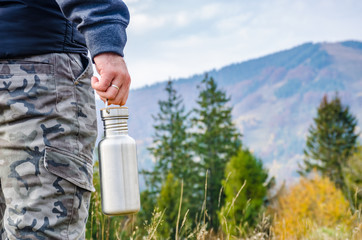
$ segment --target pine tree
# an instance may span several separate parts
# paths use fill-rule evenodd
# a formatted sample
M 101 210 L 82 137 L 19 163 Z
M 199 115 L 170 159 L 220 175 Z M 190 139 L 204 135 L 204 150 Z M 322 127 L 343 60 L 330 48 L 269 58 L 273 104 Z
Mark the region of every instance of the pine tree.
M 162 225 L 160 226 L 158 231 L 160 239 L 175 239 L 176 228 L 178 215 L 178 210 L 181 190 L 181 186 L 180 182 L 176 179 L 172 173 L 169 173 L 167 176 L 165 181 L 161 188 L 160 194 L 157 201 L 157 205 L 160 210 L 165 212 Z M 184 209 L 180 215 L 186 214 Z
M 157 200 L 155 194 L 151 192 L 147 189 L 140 193 L 141 204 L 141 208 L 139 212 L 137 213 L 136 224 L 137 226 L 141 226 L 140 230 L 139 230 L 141 234 L 146 234 L 146 230 L 144 226 L 149 224 L 152 220 L 153 214 L 157 205 Z
M 161 111 L 155 116 L 153 116 L 155 123 L 154 127 L 155 131 L 153 138 L 153 146 L 148 148 L 155 159 L 155 165 L 153 171 L 149 172 L 149 183 L 152 190 L 159 193 L 162 183 L 165 181 L 168 174 L 170 172 L 174 175 L 176 179 L 187 179 L 192 176 L 193 163 L 189 148 L 187 128 L 187 121 L 188 115 L 185 111 L 182 98 L 173 87 L 172 81 L 168 81 L 165 91 L 167 92 L 167 100 L 160 100 L 158 103 Z
M 344 173 L 343 169 L 346 165 L 356 146 L 358 135 L 356 133 L 357 120 L 350 112 L 348 106 L 342 106 L 340 99 L 336 93 L 334 98 L 329 102 L 326 94 L 323 98 L 319 107 L 317 116 L 314 120 L 314 124 L 310 127 L 304 152 L 305 156 L 304 162 L 304 166 L 301 166 L 301 174 L 309 173 L 311 170 L 315 169 L 326 176 L 342 190 L 350 201 L 352 204 L 351 194 L 349 190 L 346 186 Z
M 190 152 L 189 134 L 187 133 L 188 125 L 187 123 L 188 115 L 185 111 L 182 98 L 173 87 L 173 82 L 169 80 L 165 89 L 167 95 L 167 99 L 158 101 L 160 112 L 153 116 L 155 123 L 154 127 L 155 131 L 153 138 L 153 146 L 148 148 L 155 160 L 155 164 L 152 171 L 144 171 L 149 189 L 145 194 L 147 199 L 158 199 L 158 202 L 166 202 L 165 195 L 161 193 L 162 188 L 167 180 L 169 180 L 168 175 L 171 174 L 173 179 L 180 182 L 184 181 L 183 201 L 182 205 L 183 209 L 190 209 L 190 213 L 194 216 L 196 211 L 194 205 L 197 204 L 193 199 L 193 184 L 197 175 L 195 172 L 195 165 Z M 145 214 L 144 211 L 151 212 L 154 210 L 150 209 L 152 202 L 148 201 L 148 206 L 143 206 L 139 217 L 147 216 L 149 221 L 150 214 Z M 167 211 L 172 212 L 178 209 L 178 205 L 169 205 Z M 141 217 L 140 221 L 145 220 Z M 173 230 L 173 228 L 166 228 Z
M 199 96 L 197 102 L 198 106 L 194 111 L 195 115 L 192 121 L 195 132 L 193 135 L 193 143 L 195 155 L 199 158 L 199 172 L 201 175 L 198 182 L 200 198 L 203 199 L 202 194 L 204 179 L 204 174 L 208 171 L 207 197 L 206 202 L 206 207 L 209 218 L 209 226 L 217 230 L 218 226 L 218 221 L 217 212 L 222 203 L 219 203 L 219 193 L 222 187 L 221 182 L 224 176 L 225 165 L 237 152 L 241 145 L 240 135 L 232 122 L 232 107 L 226 105 L 230 100 L 224 91 L 218 89 L 217 85 L 213 78 L 206 75 L 200 88 Z
M 223 180 L 223 184 L 225 195 L 225 203 L 220 212 L 219 220 L 223 227 L 225 233 L 233 234 L 237 234 L 237 230 L 246 230 L 250 227 L 254 227 L 258 222 L 258 218 L 267 197 L 267 191 L 273 184 L 275 178 L 271 178 L 268 182 L 268 172 L 263 168 L 263 164 L 261 160 L 256 158 L 249 150 L 240 149 L 237 155 L 231 158 L 231 159 L 226 166 L 225 173 L 225 180 Z
M 348 160 L 347 166 L 345 167 L 346 177 L 346 184 L 350 191 L 353 197 L 352 198 L 353 206 L 357 209 L 362 210 L 362 145 L 359 145 L 355 148 L 357 149 L 356 151 Z

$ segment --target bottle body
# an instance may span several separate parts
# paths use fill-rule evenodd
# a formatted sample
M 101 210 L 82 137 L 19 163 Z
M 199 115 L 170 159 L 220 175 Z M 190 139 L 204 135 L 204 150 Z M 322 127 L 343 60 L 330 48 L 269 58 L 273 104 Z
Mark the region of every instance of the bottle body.
M 136 149 L 136 145 L 135 140 L 126 134 L 115 134 L 117 135 L 106 136 L 99 144 L 99 159 L 101 187 L 102 207 L 103 214 L 112 215 L 122 215 L 135 213 L 139 211 L 140 207 L 140 200 L 138 178 L 138 169 Z

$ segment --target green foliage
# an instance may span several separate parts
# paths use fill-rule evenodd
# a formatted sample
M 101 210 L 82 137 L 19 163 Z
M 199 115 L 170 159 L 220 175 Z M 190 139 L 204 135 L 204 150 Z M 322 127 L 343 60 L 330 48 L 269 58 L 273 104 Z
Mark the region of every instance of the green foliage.
M 190 155 L 187 130 L 186 122 L 188 115 L 185 111 L 182 98 L 173 87 L 172 81 L 169 81 L 165 89 L 167 93 L 167 100 L 159 101 L 160 112 L 155 116 L 153 116 L 155 123 L 154 127 L 155 131 L 153 138 L 153 146 L 149 148 L 156 161 L 155 163 L 154 170 L 146 173 L 150 179 L 149 184 L 152 191 L 159 192 L 162 184 L 166 179 L 168 173 L 172 172 L 177 179 L 193 178 L 192 168 L 193 170 L 193 162 Z
M 194 109 L 195 117 L 192 119 L 195 132 L 193 135 L 193 144 L 195 155 L 200 159 L 199 164 L 199 172 L 204 173 L 208 170 L 209 178 L 207 188 L 207 193 L 206 206 L 208 213 L 210 226 L 217 230 L 218 226 L 218 221 L 217 212 L 219 208 L 219 198 L 219 193 L 222 186 L 221 182 L 224 176 L 224 172 L 226 164 L 236 153 L 241 146 L 240 135 L 232 122 L 231 107 L 226 105 L 230 100 L 224 91 L 218 89 L 217 85 L 213 78 L 206 75 L 200 87 L 200 92 L 197 102 L 198 108 Z M 199 179 L 198 184 L 200 199 L 202 199 L 202 191 L 204 180 L 203 174 Z
M 223 180 L 223 186 L 225 194 L 225 203 L 219 215 L 219 220 L 222 224 L 225 233 L 232 235 L 240 234 L 238 229 L 245 233 L 248 228 L 252 228 L 257 225 L 262 208 L 267 197 L 268 186 L 267 182 L 268 174 L 264 168 L 261 160 L 252 155 L 249 150 L 240 149 L 237 155 L 231 158 L 225 169 L 225 180 Z
M 154 208 L 155 210 L 157 205 L 156 202 L 157 198 L 156 200 L 155 194 L 152 194 L 149 190 L 145 190 L 140 193 L 141 204 L 141 208 L 137 215 L 136 221 L 136 225 L 140 227 L 139 230 L 139 234 L 144 235 L 146 234 L 146 230 L 143 226 L 148 224 L 150 223 L 153 216 Z
M 157 201 L 157 206 L 161 211 L 165 211 L 164 220 L 163 224 L 159 227 L 159 237 L 162 239 L 175 239 L 176 228 L 177 224 L 178 212 L 181 190 L 181 186 L 180 182 L 176 179 L 172 173 L 169 173 L 161 189 L 160 194 Z M 183 215 L 185 212 L 183 210 Z
M 340 191 L 326 177 L 310 179 L 302 178 L 299 184 L 291 188 L 289 192 L 281 193 L 278 197 L 273 209 L 268 210 L 274 212 L 274 222 L 266 215 L 264 206 L 268 191 L 274 180 L 267 182 L 268 174 L 264 168 L 261 160 L 257 158 L 249 151 L 241 147 L 241 137 L 232 122 L 232 107 L 228 106 L 230 100 L 224 91 L 220 90 L 212 77 L 206 75 L 199 89 L 198 107 L 193 111 L 192 126 L 188 125 L 189 115 L 185 112 L 182 99 L 177 93 L 170 82 L 166 85 L 167 99 L 159 102 L 160 111 L 155 117 L 155 132 L 153 146 L 149 149 L 156 160 L 155 169 L 146 173 L 148 177 L 148 189 L 140 194 L 142 207 L 135 220 L 134 216 L 114 217 L 102 215 L 101 208 L 99 176 L 97 161 L 94 170 L 94 184 L 96 191 L 92 196 L 86 234 L 86 239 L 242 239 L 270 239 L 274 237 L 284 239 L 322 239 L 326 238 L 345 239 L 361 239 L 362 233 L 361 211 L 362 155 L 362 147 L 358 147 L 358 151 L 354 152 L 357 134 L 355 134 L 356 120 L 349 112 L 347 107 L 342 106 L 337 95 L 330 103 L 325 96 L 318 110 L 318 115 L 315 119 L 315 125 L 310 128 L 305 151 L 305 164 L 300 171 L 305 174 L 316 168 L 319 172 L 328 177 L 352 199 L 351 194 L 356 193 L 353 199 L 356 209 L 351 213 L 347 202 Z
M 182 98 L 173 87 L 172 82 L 169 81 L 165 89 L 167 93 L 167 99 L 163 101 L 159 101 L 160 112 L 154 117 L 155 123 L 154 127 L 155 131 L 153 138 L 153 146 L 149 149 L 155 159 L 155 165 L 153 170 L 148 172 L 144 172 L 148 178 L 148 183 L 149 189 L 142 193 L 142 197 L 147 200 L 142 202 L 142 209 L 138 216 L 138 222 L 150 221 L 151 217 L 150 214 L 155 206 L 156 199 L 158 199 L 158 206 L 162 211 L 166 209 L 168 219 L 162 228 L 163 230 L 162 234 L 165 236 L 168 230 L 173 230 L 171 234 L 175 234 L 174 229 L 166 226 L 175 226 L 175 219 L 169 215 L 170 212 L 177 211 L 178 205 L 171 204 L 167 207 L 162 207 L 161 203 L 168 202 L 169 199 L 162 199 L 167 195 L 162 195 L 162 191 L 167 191 L 169 185 L 168 181 L 170 175 L 177 182 L 187 179 L 184 185 L 184 196 L 183 209 L 190 209 L 191 216 L 195 216 L 198 202 L 194 199 L 193 188 L 193 184 L 197 177 L 196 168 L 191 155 L 190 147 L 187 121 L 188 115 L 185 111 Z M 174 197 L 177 195 L 171 195 Z
M 345 178 L 347 186 L 350 190 L 350 191 L 353 196 L 353 203 L 355 207 L 355 209 L 362 209 L 362 146 L 360 145 L 355 149 L 357 149 L 355 153 L 348 160 L 347 165 L 344 170 L 346 174 Z
M 328 123 L 318 120 L 314 130 L 323 130 L 327 132 L 328 127 L 338 131 L 313 135 L 318 140 L 320 136 L 327 136 L 330 145 L 321 142 L 319 148 L 306 149 L 306 156 L 322 156 L 317 159 L 305 159 L 311 169 L 314 163 L 320 172 L 329 177 L 336 173 L 334 165 L 320 159 L 330 159 L 338 153 L 346 159 L 341 166 L 341 178 L 347 189 L 354 193 L 355 211 L 350 212 L 348 204 L 341 191 L 325 177 L 320 178 L 315 174 L 313 179 L 302 178 L 298 185 L 294 186 L 287 192 L 282 193 L 277 197 L 277 201 L 270 210 L 275 217 L 273 223 L 265 213 L 264 205 L 272 180 L 267 183 L 268 175 L 261 161 L 246 149 L 241 148 L 240 136 L 231 121 L 231 107 L 226 106 L 229 100 L 223 91 L 218 90 L 214 80 L 206 76 L 202 84 L 199 99 L 199 108 L 195 110 L 193 121 L 193 133 L 191 141 L 185 123 L 187 115 L 183 113 L 183 107 L 174 109 L 177 121 L 166 121 L 169 108 L 162 108 L 157 126 L 159 131 L 151 151 L 161 160 L 156 171 L 150 173 L 150 180 L 154 176 L 159 176 L 152 188 L 141 193 L 142 208 L 136 219 L 132 216 L 112 217 L 103 215 L 101 209 L 99 174 L 97 161 L 94 170 L 94 184 L 96 191 L 92 196 L 86 234 L 86 239 L 243 239 L 270 239 L 274 238 L 289 239 L 362 239 L 361 205 L 362 147 L 358 147 L 358 151 L 348 150 L 337 137 L 341 135 L 347 139 L 353 139 L 346 136 L 352 131 L 340 133 L 338 127 L 346 126 L 341 123 Z M 343 108 L 342 114 L 329 116 L 331 110 L 325 112 L 316 118 L 334 120 L 338 117 L 348 115 L 354 124 L 356 120 L 345 112 L 349 109 Z M 167 88 L 171 102 L 181 97 L 172 98 L 177 95 L 170 83 Z M 181 108 L 183 119 L 177 118 L 177 113 Z M 200 217 L 196 219 L 197 207 L 201 208 Z M 192 157 L 190 153 L 190 143 L 194 145 Z M 321 106 L 331 104 L 325 99 Z M 308 173 L 308 169 L 303 167 L 303 173 Z M 171 136 L 177 136 L 173 141 Z M 206 178 L 208 183 L 203 185 Z M 310 146 L 319 146 L 315 143 Z M 177 129 L 178 133 L 171 131 Z M 201 201 L 205 198 L 204 205 Z M 219 228 L 220 222 L 223 229 Z M 166 144 L 164 150 L 162 144 Z M 170 149 L 176 149 L 173 153 Z M 193 219 L 197 220 L 192 224 Z
M 348 158 L 351 156 L 356 145 L 358 134 L 355 133 L 357 122 L 356 118 L 349 112 L 349 108 L 342 106 L 342 104 L 337 94 L 330 102 L 325 95 L 319 107 L 317 116 L 314 120 L 315 125 L 310 127 L 306 143 L 304 165 L 301 169 L 301 174 L 309 173 L 312 169 L 316 169 L 325 176 L 327 176 L 332 181 L 343 191 L 352 204 L 351 194 L 345 183 L 345 178 L 343 169 L 347 164 Z

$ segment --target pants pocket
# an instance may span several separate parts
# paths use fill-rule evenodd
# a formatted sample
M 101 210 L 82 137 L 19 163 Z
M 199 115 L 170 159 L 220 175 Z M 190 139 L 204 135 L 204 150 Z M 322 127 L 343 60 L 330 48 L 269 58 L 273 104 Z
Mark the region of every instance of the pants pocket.
M 78 84 L 80 82 L 76 81 L 84 77 L 90 78 L 92 74 L 93 73 L 89 74 L 90 70 L 92 73 L 92 68 L 90 59 L 85 55 L 72 53 L 68 53 L 65 55 L 67 55 L 69 63 L 69 70 L 72 75 L 74 84 Z
M 93 184 L 93 167 L 91 163 L 91 159 L 87 159 L 75 155 L 67 151 L 66 151 L 52 147 L 45 146 L 44 161 L 44 166 L 47 171 L 57 177 L 57 180 L 52 184 L 58 191 L 62 191 L 62 188 L 58 182 L 62 182 L 61 178 L 75 187 L 74 196 L 68 196 L 69 200 L 72 197 L 72 206 L 68 209 L 67 228 L 57 227 L 57 231 L 60 231 L 60 235 L 67 237 L 64 239 L 84 239 L 85 235 L 85 228 L 88 216 L 91 192 L 95 191 Z M 53 213 L 62 212 L 57 210 L 63 209 L 59 206 L 65 206 L 69 201 L 65 200 L 53 209 Z M 66 226 L 63 221 L 61 225 Z M 63 186 L 69 185 L 63 183 Z
M 52 173 L 68 181 L 81 188 L 85 189 L 89 191 L 95 191 L 93 184 L 93 167 L 91 163 L 93 161 L 90 159 L 85 159 L 82 157 L 77 156 L 67 151 L 61 150 L 53 147 L 45 146 L 44 165 L 47 170 Z
M 63 149 L 74 154 L 75 155 L 87 158 L 92 158 L 92 154 L 97 134 L 97 124 L 94 92 L 91 86 L 91 81 L 90 79 L 93 73 L 90 61 L 87 57 L 77 54 L 58 54 L 57 56 L 55 77 L 56 81 L 56 92 L 57 96 L 56 111 L 58 122 L 65 126 L 62 135 L 57 135 L 53 142 L 50 141 L 50 145 L 59 149 Z M 87 66 L 83 68 L 79 65 Z M 79 73 L 79 76 L 75 78 Z M 83 61 L 85 65 L 82 64 Z
M 0 63 L 0 122 L 1 126 L 15 122 L 20 122 L 30 118 L 40 118 L 48 115 L 52 113 L 54 107 L 55 99 L 54 66 L 51 64 L 17 60 L 9 60 L 6 62 Z M 45 55 L 41 57 L 33 57 L 39 61 L 43 58 L 44 62 L 52 57 Z

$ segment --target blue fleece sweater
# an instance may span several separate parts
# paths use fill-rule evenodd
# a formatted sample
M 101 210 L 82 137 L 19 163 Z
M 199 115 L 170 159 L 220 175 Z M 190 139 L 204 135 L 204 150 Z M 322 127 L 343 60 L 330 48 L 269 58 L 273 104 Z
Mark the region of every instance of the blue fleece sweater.
M 92 56 L 92 58 L 98 54 L 105 52 L 114 52 L 123 56 L 123 49 L 126 43 L 126 32 L 125 30 L 129 22 L 129 13 L 127 8 L 123 1 L 119 0 L 93 0 L 89 1 L 79 0 L 56 0 L 66 18 L 76 24 L 79 31 L 84 35 L 87 46 Z
M 85 53 L 89 50 L 92 57 L 105 52 L 113 52 L 123 56 L 123 50 L 127 39 L 125 30 L 129 22 L 129 11 L 123 1 L 119 0 L 0 0 L 0 59 L 18 57 L 56 52 L 62 52 Z

